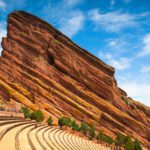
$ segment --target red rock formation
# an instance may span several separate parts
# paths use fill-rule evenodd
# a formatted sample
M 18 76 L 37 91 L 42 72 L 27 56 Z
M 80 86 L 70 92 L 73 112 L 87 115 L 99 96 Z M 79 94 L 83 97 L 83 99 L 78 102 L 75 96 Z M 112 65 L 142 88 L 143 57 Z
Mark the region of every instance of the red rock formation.
M 127 97 L 126 93 L 122 90 L 118 88 L 114 75 L 115 71 L 112 67 L 107 65 L 103 62 L 75 44 L 63 34 L 47 23 L 34 16 L 22 11 L 18 11 L 9 15 L 8 20 L 8 31 L 7 38 L 3 38 L 2 44 L 3 50 L 0 60 L 0 94 L 3 100 L 8 101 L 11 99 L 24 104 L 31 109 L 35 110 L 39 108 L 42 109 L 46 116 L 51 115 L 56 119 L 62 115 L 71 116 L 80 121 L 84 118 L 89 123 L 94 123 L 98 130 L 102 129 L 104 132 L 108 133 L 114 138 L 118 132 L 127 134 L 131 134 L 133 138 L 138 138 L 146 148 L 150 145 L 150 108 L 143 105 Z

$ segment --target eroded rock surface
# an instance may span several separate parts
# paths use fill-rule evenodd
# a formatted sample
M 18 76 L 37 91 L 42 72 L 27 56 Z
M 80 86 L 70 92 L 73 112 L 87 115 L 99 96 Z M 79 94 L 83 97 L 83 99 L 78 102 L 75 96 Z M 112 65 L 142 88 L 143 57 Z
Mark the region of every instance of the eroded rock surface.
M 0 100 L 7 101 L 14 100 L 23 104 L 33 110 L 42 109 L 46 117 L 50 115 L 57 120 L 57 118 L 64 115 L 71 116 L 79 121 L 83 119 L 89 123 L 93 123 L 97 128 L 98 130 L 102 130 L 113 137 L 115 137 L 118 133 L 131 134 L 133 138 L 138 138 L 146 148 L 150 145 L 150 108 L 143 105 L 127 97 L 127 93 L 117 87 L 116 81 L 114 77 L 115 70 L 94 56 L 78 46 L 52 26 L 38 18 L 32 15 L 22 11 L 16 11 L 8 16 L 8 30 L 7 37 L 2 40 L 3 51 L 0 60 Z

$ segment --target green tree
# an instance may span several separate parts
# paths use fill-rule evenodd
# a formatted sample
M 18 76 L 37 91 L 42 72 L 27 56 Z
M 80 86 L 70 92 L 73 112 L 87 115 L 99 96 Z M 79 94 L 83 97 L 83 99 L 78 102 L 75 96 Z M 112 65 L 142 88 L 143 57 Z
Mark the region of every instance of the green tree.
M 137 140 L 139 139 L 135 139 L 134 144 L 133 142 L 134 148 L 134 150 L 142 150 L 142 147 L 139 141 Z
M 66 126 L 66 118 L 64 117 L 62 117 L 58 119 L 58 124 L 62 130 L 62 128 L 65 124 Z
M 53 120 L 51 116 L 47 119 L 47 124 L 51 126 L 52 126 Z
M 71 118 L 70 117 L 68 118 L 64 118 L 66 119 L 65 124 L 66 127 L 71 127 L 72 126 L 72 122 L 73 122 Z
M 125 142 L 124 146 L 125 150 L 134 150 L 134 146 L 130 136 L 127 136 Z
M 32 120 L 36 120 L 38 122 L 42 122 L 44 120 L 44 116 L 42 112 L 40 111 L 42 110 L 38 110 L 33 112 L 32 112 L 30 116 L 30 117 Z
M 72 123 L 72 130 L 76 131 L 80 131 L 78 130 L 80 129 L 78 124 L 74 121 Z
M 104 135 L 104 141 L 108 143 L 109 144 L 113 144 L 114 140 L 110 137 L 106 135 Z
M 90 125 L 89 129 L 89 133 L 90 139 L 91 141 L 95 136 L 95 129 L 94 125 Z
M 110 144 L 112 144 L 114 141 L 112 138 L 106 135 L 102 132 L 99 132 L 96 138 L 96 139 L 100 141 L 104 141 Z
M 86 135 L 88 130 L 88 126 L 86 122 L 84 121 L 83 121 L 80 127 L 80 131 L 85 135 Z
M 119 146 L 120 146 L 124 144 L 126 140 L 126 136 L 124 136 L 124 135 L 120 133 L 120 134 L 117 135 L 115 144 Z
M 27 107 L 21 107 L 21 109 L 23 113 L 25 118 L 30 118 L 30 114 L 31 116 L 30 111 Z
M 96 137 L 97 140 L 102 141 L 103 140 L 103 136 L 104 136 L 103 132 L 99 132 L 97 136 Z

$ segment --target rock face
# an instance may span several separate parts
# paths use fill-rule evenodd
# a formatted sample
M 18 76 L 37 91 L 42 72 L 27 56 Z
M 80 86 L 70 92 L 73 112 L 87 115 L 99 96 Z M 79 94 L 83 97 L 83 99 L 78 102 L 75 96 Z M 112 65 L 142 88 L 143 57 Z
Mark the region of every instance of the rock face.
M 41 109 L 46 116 L 52 115 L 56 121 L 58 117 L 66 115 L 74 118 L 79 121 L 86 120 L 89 124 L 92 123 L 96 126 L 97 130 L 102 130 L 106 133 L 114 137 L 119 133 L 130 134 L 134 138 L 138 138 L 146 148 L 150 145 L 150 108 L 143 105 L 127 97 L 126 93 L 118 87 L 114 77 L 115 69 L 109 66 L 83 49 L 78 46 L 64 35 L 47 23 L 32 15 L 22 11 L 16 11 L 8 16 L 8 29 L 7 38 L 3 38 L 2 43 L 3 50 L 2 55 L 0 58 L 0 99 L 9 102 L 10 100 L 14 100 L 25 105 L 33 110 Z

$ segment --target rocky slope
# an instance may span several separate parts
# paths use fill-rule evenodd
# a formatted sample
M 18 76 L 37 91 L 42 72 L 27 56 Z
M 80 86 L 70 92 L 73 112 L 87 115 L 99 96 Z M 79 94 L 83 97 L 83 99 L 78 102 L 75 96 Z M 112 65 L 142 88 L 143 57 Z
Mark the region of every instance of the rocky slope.
M 98 130 L 102 130 L 113 137 L 115 137 L 117 133 L 131 134 L 133 138 L 138 138 L 142 143 L 146 147 L 150 146 L 150 108 L 131 99 L 127 95 L 124 91 L 117 87 L 116 81 L 114 77 L 115 69 L 109 66 L 83 49 L 78 46 L 52 26 L 38 18 L 32 15 L 22 11 L 16 11 L 8 16 L 8 30 L 7 37 L 2 39 L 2 44 L 3 50 L 2 55 L 0 58 L 0 98 L 4 101 L 9 101 L 14 100 L 25 105 L 33 110 L 42 109 L 46 116 L 52 115 L 57 121 L 57 118 L 64 115 L 71 116 L 79 121 L 85 120 L 89 123 L 93 123 L 97 128 Z

